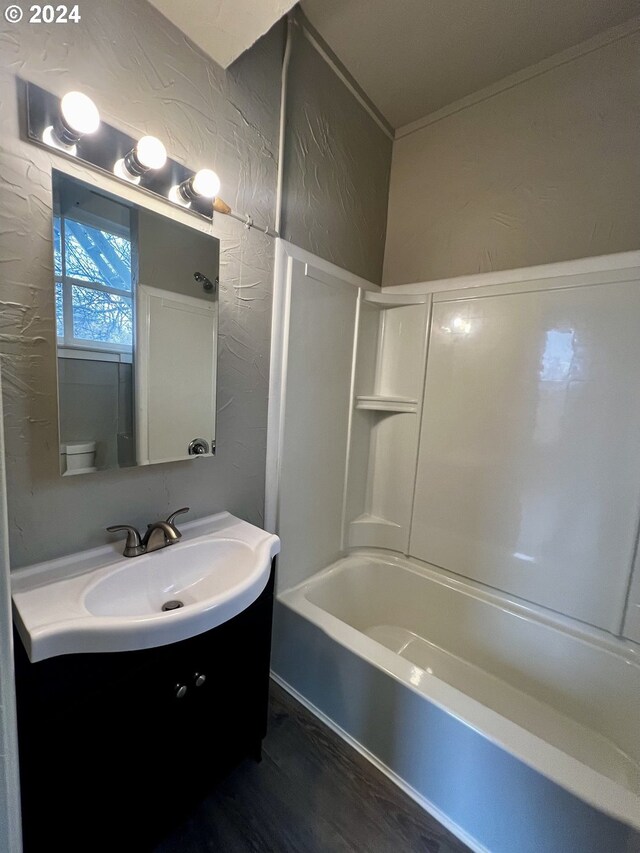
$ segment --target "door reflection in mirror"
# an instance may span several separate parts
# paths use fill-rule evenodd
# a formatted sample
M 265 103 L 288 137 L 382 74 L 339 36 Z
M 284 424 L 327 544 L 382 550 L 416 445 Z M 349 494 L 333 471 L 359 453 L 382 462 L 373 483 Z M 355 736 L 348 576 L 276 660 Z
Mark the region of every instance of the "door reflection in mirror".
M 66 475 L 195 458 L 188 450 L 194 437 L 206 437 L 209 456 L 215 451 L 216 377 L 218 309 L 217 287 L 203 288 L 202 281 L 218 282 L 219 242 L 216 238 L 55 171 L 53 178 L 53 233 L 61 474 Z

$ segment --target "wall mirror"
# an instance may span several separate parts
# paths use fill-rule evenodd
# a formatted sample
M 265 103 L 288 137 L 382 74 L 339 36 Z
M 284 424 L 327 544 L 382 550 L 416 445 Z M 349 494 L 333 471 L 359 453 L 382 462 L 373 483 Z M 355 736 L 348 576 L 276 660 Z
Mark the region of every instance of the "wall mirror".
M 218 239 L 54 170 L 53 189 L 54 280 L 56 309 L 60 466 L 62 476 L 195 458 L 215 453 L 219 243 Z

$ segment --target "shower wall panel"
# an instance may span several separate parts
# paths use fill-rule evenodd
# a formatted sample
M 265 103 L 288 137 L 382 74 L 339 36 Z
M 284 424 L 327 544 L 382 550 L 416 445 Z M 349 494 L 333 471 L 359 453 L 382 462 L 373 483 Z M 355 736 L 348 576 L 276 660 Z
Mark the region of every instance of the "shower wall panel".
M 619 634 L 636 540 L 640 499 L 640 387 L 634 378 L 640 358 L 640 290 L 636 281 L 571 288 L 563 280 L 536 290 L 469 295 L 469 291 L 436 295 L 434 302 L 410 550 L 419 559 Z

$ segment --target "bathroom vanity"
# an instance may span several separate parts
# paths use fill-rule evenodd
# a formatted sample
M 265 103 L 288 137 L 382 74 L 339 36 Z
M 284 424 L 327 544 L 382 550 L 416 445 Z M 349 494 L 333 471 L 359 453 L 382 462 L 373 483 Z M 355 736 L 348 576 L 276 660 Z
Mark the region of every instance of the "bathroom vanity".
M 259 759 L 266 729 L 274 575 L 273 557 L 278 548 L 278 539 L 224 513 L 183 526 L 185 542 L 147 557 L 98 559 L 102 567 L 68 578 L 55 579 L 61 560 L 17 572 L 14 585 L 15 651 L 23 807 L 26 853 L 63 849 L 67 851 L 150 851 L 209 789 L 243 758 Z M 167 593 L 186 602 L 180 610 L 133 616 L 92 616 L 85 604 L 102 579 L 125 572 L 131 586 L 131 599 L 135 602 L 136 580 L 143 573 L 153 603 L 153 580 L 157 575 L 166 589 L 167 572 L 179 574 L 186 563 L 191 573 Z M 31 600 L 48 598 L 52 614 L 60 584 L 65 584 L 69 601 L 72 582 L 83 585 L 86 614 L 77 614 L 76 642 L 84 651 L 61 653 L 39 641 Z M 243 543 L 247 551 L 244 564 L 232 548 L 236 570 L 213 555 L 206 569 L 194 567 L 201 547 L 228 549 Z M 174 636 L 192 632 L 205 613 L 215 627 L 174 641 L 153 626 L 164 623 Z M 122 649 L 124 626 L 136 624 L 136 634 L 125 635 L 130 646 L 137 642 L 140 648 Z M 56 624 L 52 615 L 47 637 L 74 633 Z M 223 579 L 228 569 L 239 583 L 240 592 Z M 218 621 L 232 611 L 219 608 L 239 601 L 236 614 Z M 211 592 L 212 577 L 217 579 L 216 597 Z M 199 584 L 210 591 L 198 595 Z
M 16 638 L 16 670 L 22 786 L 26 853 L 53 849 L 146 851 L 224 774 L 246 756 L 258 759 L 266 732 L 273 576 L 256 602 L 236 617 L 206 633 L 178 643 L 142 651 L 65 655 L 31 665 L 20 639 Z

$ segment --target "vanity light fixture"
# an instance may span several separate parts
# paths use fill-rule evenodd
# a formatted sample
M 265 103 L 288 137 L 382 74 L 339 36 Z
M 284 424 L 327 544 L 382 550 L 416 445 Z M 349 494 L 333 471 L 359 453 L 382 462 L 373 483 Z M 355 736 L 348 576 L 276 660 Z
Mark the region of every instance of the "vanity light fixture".
M 61 99 L 59 115 L 53 125 L 47 126 L 43 132 L 42 139 L 47 144 L 65 151 L 75 156 L 76 152 L 76 143 L 85 135 L 95 133 L 100 124 L 100 117 L 98 109 L 92 100 L 86 95 L 77 91 L 70 91 Z
M 154 136 L 147 135 L 142 137 L 133 149 L 129 151 L 127 155 L 116 162 L 113 170 L 115 175 L 132 183 L 139 184 L 142 176 L 148 171 L 161 169 L 167 161 L 167 153 L 164 144 Z
M 139 191 L 181 206 L 192 215 L 211 221 L 215 213 L 228 216 L 243 224 L 248 229 L 255 229 L 275 238 L 278 233 L 268 226 L 255 224 L 252 216 L 235 212 L 219 195 L 221 180 L 214 170 L 204 168 L 194 173 L 184 164 L 171 159 L 160 139 L 152 136 L 133 137 L 102 121 L 96 104 L 84 93 L 77 91 L 68 92 L 62 99 L 33 83 L 21 80 L 20 85 L 25 95 L 26 109 L 23 130 L 25 138 L 37 145 L 58 149 L 60 156 L 69 157 L 137 187 Z
M 171 201 L 186 206 L 190 206 L 191 202 L 200 199 L 209 199 L 213 200 L 216 196 L 220 189 L 220 180 L 217 174 L 213 171 L 209 169 L 202 169 L 178 185 L 173 186 L 170 191 L 168 196 Z

